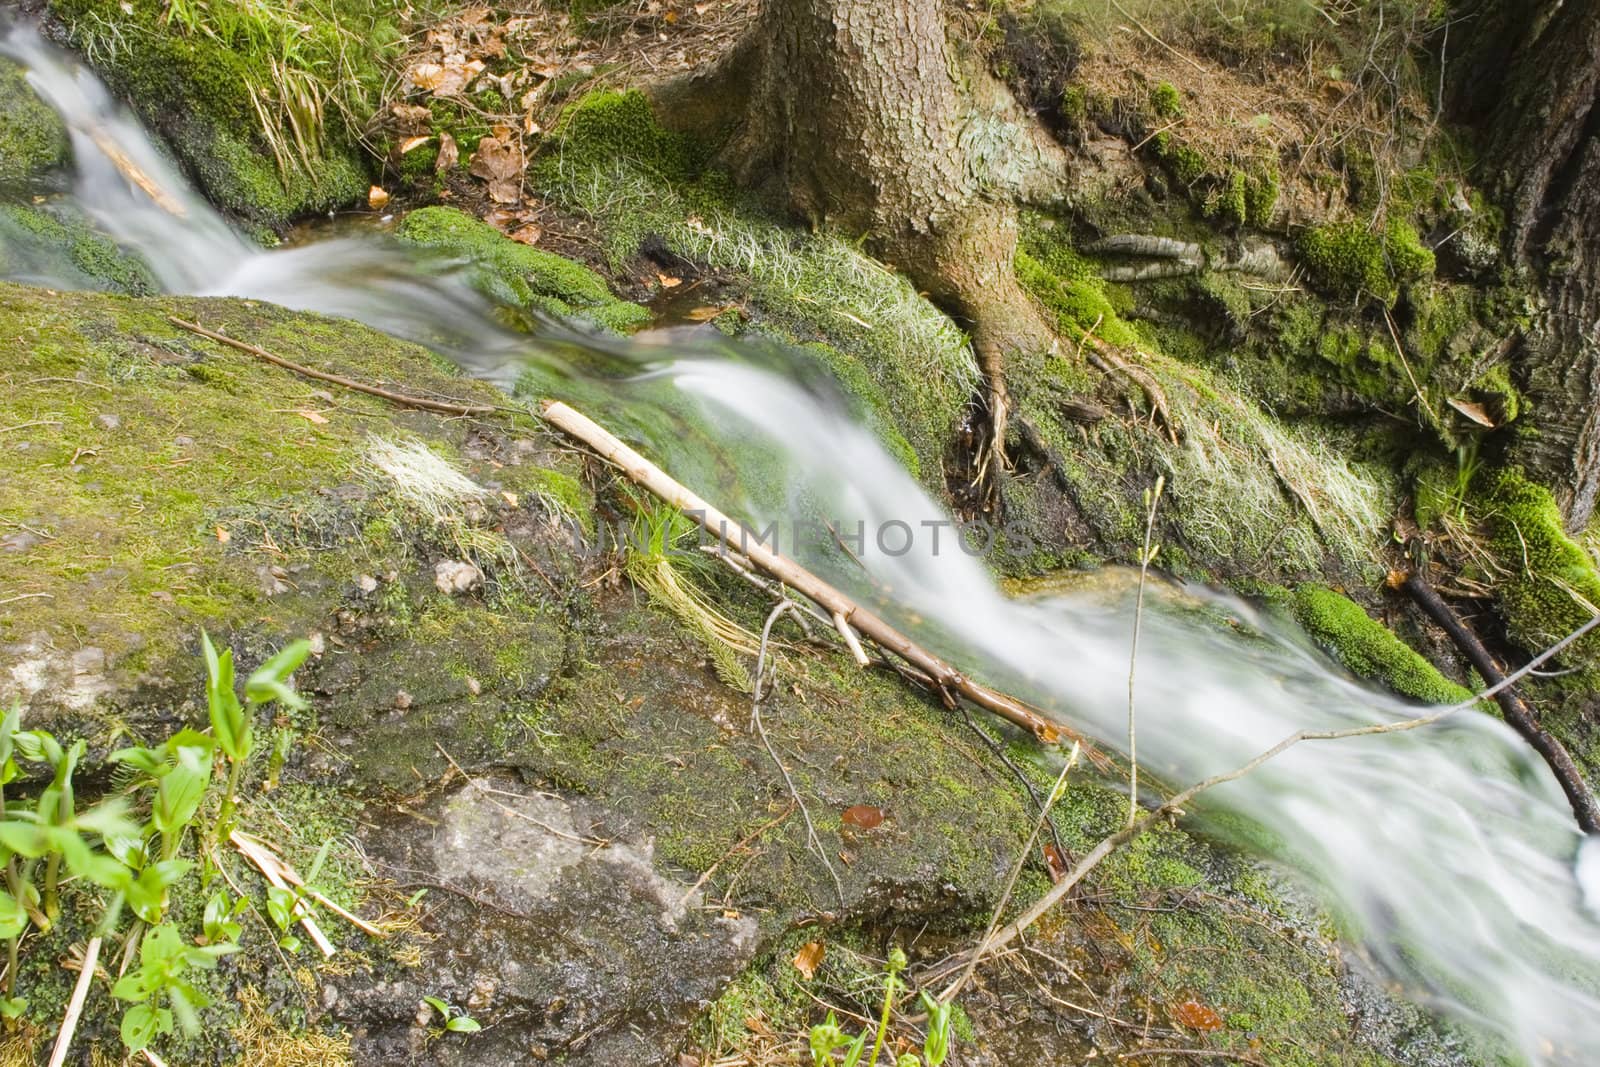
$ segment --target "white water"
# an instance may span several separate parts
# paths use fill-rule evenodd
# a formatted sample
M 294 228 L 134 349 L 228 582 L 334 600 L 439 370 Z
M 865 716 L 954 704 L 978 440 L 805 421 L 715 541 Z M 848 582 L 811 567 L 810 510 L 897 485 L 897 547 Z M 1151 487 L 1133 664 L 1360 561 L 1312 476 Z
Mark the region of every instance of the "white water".
M 717 501 L 758 524 L 804 516 L 869 531 L 860 553 L 874 584 L 819 536 L 797 546 L 783 525 L 781 547 L 864 598 L 920 639 L 1116 748 L 1124 735 L 1133 589 L 1125 582 L 1099 592 L 1016 601 L 1002 596 L 982 564 L 956 549 L 946 528 L 934 554 L 930 526 L 946 519 L 940 509 L 831 397 L 773 371 L 774 357 L 699 338 L 653 336 L 650 344 L 553 333 L 541 339 L 506 334 L 464 285 L 378 239 L 337 238 L 287 250 L 263 251 L 233 233 L 90 76 L 23 29 L 0 39 L 0 52 L 24 62 L 37 89 L 73 127 L 77 169 L 73 198 L 111 237 L 144 255 L 165 288 L 175 293 L 244 296 L 358 319 L 390 332 L 434 344 L 475 373 L 508 384 L 522 366 L 558 367 L 576 345 L 617 365 L 647 370 L 642 382 L 616 384 L 610 418 L 649 426 L 626 413 L 671 389 L 699 405 L 713 448 L 658 437 L 645 443 L 682 480 L 702 487 L 752 484 L 727 477 L 727 463 L 757 446 L 786 460 L 790 476 L 786 505 L 762 499 Z M 1549 772 L 1507 728 L 1483 713 L 1463 713 L 1444 724 L 1409 733 L 1297 746 L 1249 777 L 1216 790 L 1201 809 L 1245 812 L 1282 844 L 1273 857 L 1327 893 L 1356 924 L 1363 950 L 1414 999 L 1500 1037 L 1532 1064 L 1589 1064 L 1600 1060 L 1600 844 L 1584 843 Z M 1343 677 L 1294 630 L 1223 593 L 1155 586 L 1147 606 L 1139 665 L 1139 747 L 1142 763 L 1168 783 L 1183 784 L 1235 766 L 1298 729 L 1325 730 L 1407 718 L 1419 710 Z M 110 142 L 183 209 L 177 220 L 120 174 L 96 144 Z M 1247 641 L 1194 611 L 1198 602 L 1250 623 L 1262 638 Z M 897 522 L 915 531 L 912 551 L 896 556 L 878 546 L 872 532 L 885 529 L 891 552 L 902 540 Z

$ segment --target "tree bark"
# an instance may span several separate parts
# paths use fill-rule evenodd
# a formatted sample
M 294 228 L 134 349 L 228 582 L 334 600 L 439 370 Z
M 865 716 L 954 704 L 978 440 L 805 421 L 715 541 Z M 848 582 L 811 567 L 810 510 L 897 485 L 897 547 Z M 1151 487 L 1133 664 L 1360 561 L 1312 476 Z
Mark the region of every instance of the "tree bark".
M 1506 252 L 1516 265 L 1533 269 L 1545 290 L 1545 306 L 1513 357 L 1532 402 L 1531 421 L 1538 433 L 1524 436 L 1516 456 L 1555 489 L 1570 529 L 1586 527 L 1600 498 L 1600 106 L 1600 3 L 1588 0 L 1469 0 L 1454 9 L 1466 43 L 1454 63 L 1452 103 L 1455 115 L 1480 130 L 1486 178 L 1507 212 Z
M 1013 276 L 1018 198 L 1035 198 L 1066 170 L 1065 157 L 992 76 L 949 37 L 940 0 L 767 0 L 749 35 L 717 68 L 665 90 L 664 120 L 728 132 L 721 158 L 742 184 L 765 192 L 817 225 L 866 236 L 873 252 L 907 275 L 933 302 L 969 331 L 985 387 L 993 445 L 1001 445 L 1009 406 L 1007 366 L 1013 353 L 1047 351 L 1057 342 L 1053 330 Z

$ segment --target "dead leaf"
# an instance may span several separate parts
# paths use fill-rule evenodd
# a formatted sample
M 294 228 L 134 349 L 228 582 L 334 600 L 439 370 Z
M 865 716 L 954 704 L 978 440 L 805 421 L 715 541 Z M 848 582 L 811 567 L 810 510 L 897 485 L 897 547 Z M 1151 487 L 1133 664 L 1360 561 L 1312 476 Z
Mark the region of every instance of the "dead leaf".
M 419 135 L 405 138 L 400 144 L 398 150 L 398 154 L 403 156 L 432 140 L 432 137 L 428 135 Z
M 295 413 L 310 422 L 317 425 L 327 425 L 330 421 L 328 418 L 317 412 L 309 410 L 298 410 Z
M 226 545 L 231 539 L 230 531 L 219 525 L 215 527 L 215 536 L 219 544 Z
M 1496 423 L 1483 406 L 1473 402 L 1450 398 L 1448 402 L 1450 406 L 1476 424 L 1488 428 L 1494 428 Z
M 419 62 L 407 70 L 405 78 L 409 83 L 419 89 L 430 92 L 436 96 L 449 96 L 460 95 L 471 81 L 484 71 L 486 64 L 480 60 L 467 60 L 459 52 L 447 57 L 445 62 Z
M 369 208 L 373 210 L 382 210 L 389 202 L 390 194 L 380 186 L 372 185 L 369 189 L 368 200 Z
M 844 810 L 841 815 L 841 822 L 846 825 L 860 829 L 867 830 L 873 829 L 882 823 L 885 817 L 882 809 L 869 805 L 854 805 Z
M 1175 1021 L 1187 1028 L 1203 1032 L 1214 1032 L 1223 1028 L 1223 1020 L 1216 1011 L 1196 1000 L 1190 999 L 1179 1004 L 1172 1009 L 1172 1015 Z
M 511 130 L 498 126 L 496 130 L 504 130 L 507 137 L 492 136 L 483 138 L 472 158 L 469 173 L 486 181 L 491 199 L 499 203 L 517 203 L 521 198 L 521 177 L 523 157 L 520 141 L 510 139 Z
M 501 491 L 501 496 L 508 506 L 514 509 L 519 507 L 519 497 L 515 493 L 508 491 Z
M 657 278 L 662 288 L 670 289 L 678 286 L 682 284 L 682 279 L 677 277 L 662 274 L 658 274 Z
M 401 125 L 403 129 L 416 130 L 426 129 L 432 117 L 428 108 L 416 105 L 409 105 L 401 103 L 391 104 L 390 112 Z
M 792 961 L 793 965 L 803 976 L 807 980 L 811 980 L 824 957 L 825 949 L 821 942 L 808 942 L 802 946 Z
M 702 306 L 691 309 L 682 316 L 688 321 L 701 323 L 710 321 L 720 316 L 727 308 L 715 306 Z
M 542 126 L 536 121 L 531 112 L 524 117 L 524 133 L 529 136 L 535 136 L 542 133 Z
M 1069 870 L 1067 862 L 1053 842 L 1045 845 L 1043 851 L 1048 872 L 1053 885 L 1059 883 L 1067 874 Z
M 455 167 L 459 160 L 459 145 L 449 132 L 444 132 L 440 135 L 440 143 L 435 168 L 437 172 L 445 172 Z
M 542 236 L 542 229 L 535 224 L 529 223 L 509 234 L 510 239 L 530 246 L 536 245 Z

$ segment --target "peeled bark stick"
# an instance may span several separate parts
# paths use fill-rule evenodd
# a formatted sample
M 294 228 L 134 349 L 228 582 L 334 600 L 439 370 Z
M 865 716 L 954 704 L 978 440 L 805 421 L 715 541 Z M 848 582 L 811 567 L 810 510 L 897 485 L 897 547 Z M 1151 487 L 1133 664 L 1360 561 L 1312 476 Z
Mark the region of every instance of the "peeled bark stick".
M 1543 729 L 1533 710 L 1508 686 L 1495 694 L 1505 720 L 1547 763 L 1571 806 L 1580 828 L 1587 834 L 1600 834 L 1600 807 L 1572 758 L 1560 741 Z M 1421 576 L 1413 572 L 1406 575 L 1398 584 L 1452 639 L 1467 657 L 1487 685 L 1496 686 L 1506 678 L 1503 669 L 1479 639 Z
M 976 704 L 1029 731 L 1044 744 L 1056 744 L 1060 739 L 1059 729 L 1037 711 L 1014 698 L 973 681 L 893 628 L 890 624 L 804 568 L 769 548 L 750 532 L 675 480 L 598 424 L 559 401 L 543 400 L 538 407 L 543 418 L 620 468 L 633 481 L 686 514 L 725 545 L 743 554 L 758 568 L 817 603 L 827 614 L 842 618 L 856 630 L 927 675 L 936 686 L 961 694 Z
M 98 962 L 102 941 L 101 936 L 93 936 L 87 944 L 83 962 L 47 1067 L 62 1067 L 65 1063 L 75 1033 Z

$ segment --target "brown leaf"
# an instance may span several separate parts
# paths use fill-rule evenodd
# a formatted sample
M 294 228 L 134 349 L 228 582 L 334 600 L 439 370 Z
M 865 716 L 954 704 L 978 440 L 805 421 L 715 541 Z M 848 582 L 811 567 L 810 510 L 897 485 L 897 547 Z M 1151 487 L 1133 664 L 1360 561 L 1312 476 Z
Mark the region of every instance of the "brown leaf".
M 414 130 L 426 129 L 432 117 L 428 108 L 416 105 L 409 105 L 401 103 L 391 104 L 390 112 L 403 129 Z
M 300 410 L 295 413 L 310 422 L 317 425 L 327 425 L 330 421 L 328 418 L 317 412 L 309 410 Z
M 530 246 L 536 246 L 542 235 L 542 229 L 536 225 L 531 223 L 523 226 L 508 235 L 510 239 Z
M 435 166 L 436 172 L 445 172 L 455 167 L 459 160 L 459 145 L 449 132 L 440 133 L 440 144 Z
M 1067 874 L 1069 870 L 1066 860 L 1054 843 L 1045 844 L 1043 851 L 1048 872 L 1053 884 L 1058 884 Z
M 821 942 L 808 942 L 802 946 L 792 961 L 793 965 L 803 976 L 807 980 L 811 980 L 824 957 L 825 949 Z
M 1172 1010 L 1172 1018 L 1184 1027 L 1203 1032 L 1214 1032 L 1223 1028 L 1223 1020 L 1215 1010 L 1194 999 L 1190 999 L 1175 1006 Z
M 841 822 L 845 825 L 865 830 L 869 830 L 881 824 L 884 820 L 884 814 L 882 810 L 870 805 L 854 805 L 844 810 L 841 815 Z
M 668 289 L 675 288 L 682 284 L 682 279 L 678 277 L 670 276 L 663 274 L 658 274 L 657 279 L 662 287 Z
M 1448 402 L 1450 406 L 1476 424 L 1488 428 L 1494 428 L 1496 423 L 1483 406 L 1473 402 L 1450 398 Z
M 369 208 L 373 210 L 381 210 L 389 203 L 390 194 L 380 186 L 372 185 L 369 189 L 368 200 Z
M 708 322 L 718 317 L 727 309 L 723 307 L 713 306 L 700 306 L 687 311 L 683 316 L 685 320 L 699 323 Z
M 215 536 L 219 544 L 226 545 L 231 539 L 230 531 L 219 525 L 215 527 Z
M 398 154 L 403 156 L 432 140 L 432 137 L 428 135 L 418 135 L 405 138 L 398 146 Z
M 482 139 L 471 161 L 469 173 L 488 182 L 490 198 L 498 203 L 517 203 L 521 197 L 521 176 L 523 157 L 520 141 L 491 136 Z

